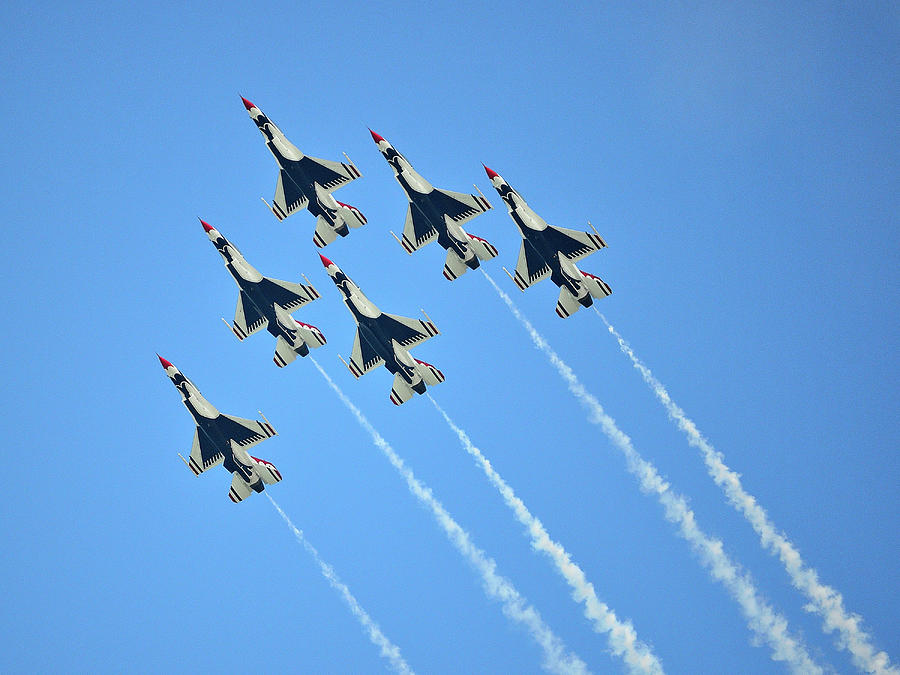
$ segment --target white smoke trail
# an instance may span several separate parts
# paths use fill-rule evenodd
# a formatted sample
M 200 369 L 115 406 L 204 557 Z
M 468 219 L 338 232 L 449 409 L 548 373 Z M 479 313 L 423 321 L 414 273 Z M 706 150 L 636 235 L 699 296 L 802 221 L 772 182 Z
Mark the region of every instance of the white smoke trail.
M 293 523 L 271 496 L 267 490 L 264 493 L 285 522 L 293 532 L 297 540 L 313 558 L 320 568 L 322 574 L 333 588 L 339 593 L 354 615 L 365 630 L 371 642 L 380 649 L 380 655 L 389 661 L 394 671 L 405 675 L 414 673 L 403 658 L 398 647 L 392 643 L 381 631 L 379 627 L 359 604 L 346 585 L 340 579 L 332 567 L 321 559 L 317 550 L 307 541 L 302 532 Z
M 807 609 L 820 615 L 823 620 L 823 630 L 829 634 L 839 631 L 838 647 L 849 651 L 855 666 L 864 672 L 900 675 L 900 669 L 892 666 L 888 655 L 885 651 L 878 652 L 870 642 L 871 638 L 861 627 L 862 617 L 845 611 L 842 595 L 833 588 L 820 582 L 817 571 L 806 564 L 793 544 L 771 522 L 767 513 L 743 487 L 739 475 L 725 464 L 724 457 L 699 431 L 694 423 L 672 399 L 662 384 L 636 355 L 629 345 L 602 314 L 595 309 L 610 333 L 616 338 L 622 352 L 627 355 L 644 380 L 665 408 L 669 417 L 687 437 L 689 444 L 700 450 L 710 475 L 718 486 L 723 489 L 731 505 L 745 517 L 757 533 L 764 548 L 781 560 L 795 587 L 809 598 Z
M 751 578 L 734 563 L 724 551 L 722 542 L 707 535 L 697 525 L 694 513 L 688 506 L 684 497 L 673 492 L 652 464 L 642 458 L 633 446 L 630 438 L 618 428 L 615 422 L 604 410 L 596 398 L 585 389 L 572 370 L 556 353 L 519 310 L 512 300 L 483 269 L 485 277 L 529 334 L 535 346 L 545 354 L 567 384 L 570 391 L 591 414 L 590 421 L 601 426 L 604 433 L 625 456 L 628 469 L 638 480 L 643 491 L 655 495 L 665 511 L 666 518 L 677 525 L 680 536 L 687 540 L 713 578 L 722 583 L 739 605 L 751 631 L 770 646 L 773 660 L 786 662 L 794 673 L 822 673 L 822 669 L 811 658 L 802 643 L 788 633 L 786 619 L 774 610 L 759 594 Z
M 584 614 L 591 621 L 595 631 L 599 633 L 609 633 L 608 642 L 613 654 L 624 659 L 632 673 L 663 673 L 662 664 L 648 647 L 638 640 L 636 632 L 630 622 L 620 621 L 609 607 L 598 599 L 593 586 L 587 579 L 582 569 L 574 562 L 562 545 L 551 539 L 540 520 L 532 514 L 513 490 L 496 471 L 490 462 L 472 442 L 464 430 L 460 428 L 431 396 L 426 394 L 451 429 L 455 432 L 466 451 L 474 457 L 489 479 L 530 535 L 533 548 L 546 554 L 572 589 L 572 596 L 576 601 L 584 604 Z
M 443 506 L 434 496 L 431 490 L 417 479 L 412 471 L 324 370 L 313 357 L 309 357 L 328 384 L 360 424 L 369 434 L 373 442 L 405 480 L 409 490 L 419 501 L 430 509 L 434 517 L 454 546 L 481 575 L 485 591 L 488 595 L 501 601 L 504 614 L 509 618 L 524 625 L 529 634 L 542 648 L 544 657 L 543 666 L 546 670 L 556 673 L 588 673 L 587 666 L 579 657 L 566 651 L 565 646 L 544 621 L 536 609 L 529 605 L 508 579 L 498 574 L 496 570 L 496 562 L 473 544 L 468 534 L 450 515 Z

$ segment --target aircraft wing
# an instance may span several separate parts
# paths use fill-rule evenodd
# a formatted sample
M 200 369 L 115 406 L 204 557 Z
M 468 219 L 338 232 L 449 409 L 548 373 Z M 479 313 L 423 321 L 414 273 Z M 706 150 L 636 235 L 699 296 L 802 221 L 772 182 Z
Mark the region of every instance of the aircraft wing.
M 408 209 L 402 236 L 401 244 L 409 254 L 434 240 L 438 237 L 438 233 L 430 221 L 423 215 L 421 211 L 410 203 Z
M 382 364 L 383 360 L 368 343 L 367 341 L 363 340 L 358 330 L 357 330 L 355 339 L 351 354 L 350 361 L 348 366 L 352 373 L 357 379 L 366 373 Z
M 267 325 L 268 321 L 257 309 L 244 292 L 240 291 L 236 309 L 234 321 L 232 327 L 234 334 L 241 340 L 256 332 Z
M 314 182 L 319 184 L 329 192 L 333 191 L 360 177 L 361 173 L 354 165 L 345 163 L 305 156 L 300 162 L 309 178 Z
M 209 469 L 219 465 L 224 461 L 224 456 L 220 450 L 208 440 L 206 436 L 201 436 L 198 427 L 195 431 L 192 448 L 189 457 L 188 466 L 195 475 L 199 475 Z
M 300 188 L 285 170 L 282 169 L 279 174 L 274 200 L 273 212 L 280 221 L 299 210 L 305 209 L 308 205 L 308 199 Z
M 282 281 L 268 278 L 263 278 L 259 283 L 260 289 L 268 300 L 280 306 L 290 312 L 320 297 L 314 286 Z
M 221 414 L 219 420 L 223 434 L 245 450 L 273 436 L 277 433 L 271 425 L 267 423 Z
M 585 257 L 596 251 L 606 247 L 605 241 L 597 234 L 549 226 L 544 232 L 544 236 L 552 248 L 562 253 L 571 261 L 575 261 Z
M 532 245 L 525 239 L 523 238 L 515 271 L 514 280 L 518 287 L 522 290 L 543 279 L 551 274 L 551 268 Z
M 431 193 L 431 197 L 435 202 L 438 209 L 448 216 L 458 224 L 464 223 L 478 215 L 492 208 L 489 202 L 481 196 L 436 189 Z
M 439 334 L 438 330 L 432 322 L 383 313 L 379 319 L 380 325 L 385 331 L 389 339 L 395 340 L 402 346 L 408 348 L 423 342 Z

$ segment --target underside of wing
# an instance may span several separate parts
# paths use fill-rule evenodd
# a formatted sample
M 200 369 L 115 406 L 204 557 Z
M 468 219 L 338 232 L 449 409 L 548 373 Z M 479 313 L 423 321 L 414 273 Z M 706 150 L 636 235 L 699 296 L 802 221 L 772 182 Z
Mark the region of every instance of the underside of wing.
M 218 419 L 221 431 L 228 438 L 245 450 L 273 436 L 277 434 L 274 428 L 268 423 L 221 414 Z
M 260 289 L 268 300 L 290 312 L 320 297 L 319 294 L 313 286 L 267 278 L 263 278 L 259 283 Z
M 300 161 L 307 175 L 312 181 L 319 184 L 329 192 L 333 191 L 360 177 L 361 174 L 355 165 L 312 157 L 306 156 Z
M 192 448 L 189 456 L 188 465 L 191 470 L 195 475 L 199 475 L 209 469 L 219 465 L 224 461 L 224 456 L 220 450 L 204 435 L 202 435 L 198 427 L 195 431 Z
M 272 210 L 274 214 L 279 220 L 283 220 L 288 216 L 299 210 L 305 209 L 308 205 L 308 200 L 305 194 L 287 172 L 282 169 L 279 174 Z
M 381 327 L 387 334 L 389 338 L 395 340 L 402 346 L 408 348 L 425 341 L 439 334 L 438 330 L 433 322 L 383 313 L 379 319 Z
M 266 326 L 268 321 L 258 310 L 247 295 L 242 291 L 240 291 L 235 313 L 235 316 L 232 328 L 237 337 L 242 340 Z
M 597 234 L 562 228 L 548 226 L 543 235 L 548 242 L 552 250 L 559 251 L 569 260 L 575 261 L 585 257 L 596 251 L 606 247 L 605 241 Z
M 438 237 L 438 232 L 432 224 L 422 213 L 422 212 L 410 202 L 408 209 L 402 237 L 401 244 L 409 254 L 434 240 Z
M 357 379 L 366 373 L 384 363 L 383 359 L 376 352 L 367 341 L 363 339 L 359 331 L 357 330 L 348 367 Z
M 534 247 L 527 240 L 523 238 L 515 271 L 514 280 L 518 287 L 522 290 L 543 279 L 551 274 L 551 269 L 547 262 L 540 255 Z
M 437 208 L 458 224 L 464 223 L 492 208 L 488 201 L 482 196 L 436 189 L 430 194 Z

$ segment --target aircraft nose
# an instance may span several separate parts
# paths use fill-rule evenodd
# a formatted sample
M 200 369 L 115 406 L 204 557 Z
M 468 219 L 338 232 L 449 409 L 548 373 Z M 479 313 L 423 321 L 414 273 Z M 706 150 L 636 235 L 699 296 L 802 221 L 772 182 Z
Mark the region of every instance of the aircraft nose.
M 256 108 L 257 106 L 242 96 L 241 95 L 241 99 L 246 109 L 249 111 L 253 108 Z
M 491 180 L 496 177 L 499 177 L 499 174 L 483 164 L 483 166 L 485 170 L 487 175 Z
M 370 128 L 369 130 L 372 137 L 376 144 L 381 143 L 379 142 L 384 142 L 385 140 L 382 136 L 375 132 Z
M 206 222 L 201 219 L 200 220 L 200 221 L 205 231 L 208 233 L 214 229 L 213 226 L 210 225 Z
M 335 264 L 330 260 L 321 254 L 319 254 L 324 267 L 327 268 L 331 266 Z
M 167 370 L 174 367 L 172 363 L 162 357 L 158 354 L 157 355 L 161 363 L 162 367 Z

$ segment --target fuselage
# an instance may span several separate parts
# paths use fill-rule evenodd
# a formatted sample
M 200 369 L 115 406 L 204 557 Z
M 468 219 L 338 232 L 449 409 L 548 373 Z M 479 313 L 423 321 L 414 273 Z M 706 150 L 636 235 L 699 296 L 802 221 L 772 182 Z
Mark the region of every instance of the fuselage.
M 443 211 L 439 207 L 440 193 L 436 193 L 434 187 L 411 166 L 407 159 L 398 152 L 385 140 L 379 143 L 379 149 L 394 171 L 395 177 L 407 195 L 411 208 L 415 210 L 433 226 L 438 233 L 438 244 L 448 250 L 453 249 L 459 257 L 473 269 L 479 266 L 478 259 L 469 245 L 468 240 L 461 228 L 452 221 L 448 222 Z

